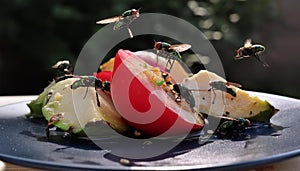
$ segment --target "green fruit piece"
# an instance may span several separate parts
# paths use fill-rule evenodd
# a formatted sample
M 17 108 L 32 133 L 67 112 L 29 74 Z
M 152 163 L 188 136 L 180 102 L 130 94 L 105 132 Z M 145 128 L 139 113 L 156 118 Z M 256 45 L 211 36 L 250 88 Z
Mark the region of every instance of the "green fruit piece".
M 42 112 L 44 116 L 48 122 L 65 131 L 68 131 L 72 133 L 81 133 L 86 124 L 103 120 L 109 123 L 110 126 L 119 132 L 123 132 L 127 130 L 127 126 L 121 117 L 116 111 L 111 100 L 110 96 L 101 91 L 96 92 L 95 87 L 79 87 L 75 89 L 71 89 L 71 86 L 75 81 L 81 78 L 70 78 L 59 82 L 48 89 L 53 92 L 47 104 L 42 108 Z M 100 103 L 100 107 L 98 107 L 97 102 L 97 95 Z
M 50 88 L 54 85 L 54 82 L 53 82 L 49 84 L 44 90 L 37 98 L 37 99 L 34 100 L 27 104 L 27 105 L 30 109 L 30 113 L 26 116 L 30 117 L 37 118 L 42 118 L 43 116 L 42 111 L 42 107 L 46 104 L 47 100 L 47 96 Z
M 205 70 L 201 70 L 200 72 L 196 74 L 189 78 L 187 78 L 183 81 L 183 85 L 184 85 L 190 89 L 197 90 L 201 91 L 192 91 L 193 95 L 195 99 L 196 109 L 200 112 L 205 113 L 209 115 L 218 116 L 224 115 L 230 117 L 240 117 L 249 119 L 253 121 L 262 122 L 269 122 L 270 119 L 278 110 L 267 101 L 256 96 L 252 96 L 246 91 L 236 87 L 232 86 L 227 86 L 237 93 L 235 97 L 228 93 L 224 93 L 220 90 L 216 90 L 212 91 L 210 84 L 209 86 L 210 81 L 214 81 L 218 80 L 226 82 L 225 79 L 211 72 Z

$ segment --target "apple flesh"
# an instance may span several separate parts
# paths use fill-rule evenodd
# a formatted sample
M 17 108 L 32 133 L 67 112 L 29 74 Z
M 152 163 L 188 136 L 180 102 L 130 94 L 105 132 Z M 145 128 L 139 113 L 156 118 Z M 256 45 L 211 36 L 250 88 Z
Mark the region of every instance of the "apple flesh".
M 161 87 L 151 83 L 147 76 L 143 72 L 152 66 L 130 51 L 127 51 L 120 49 L 115 58 L 114 67 L 111 82 L 111 95 L 116 109 L 122 116 L 126 120 L 129 125 L 141 132 L 151 136 L 164 135 L 168 136 L 172 135 L 187 134 L 194 131 L 198 131 L 203 128 L 204 122 L 198 114 L 185 110 L 172 99 Z

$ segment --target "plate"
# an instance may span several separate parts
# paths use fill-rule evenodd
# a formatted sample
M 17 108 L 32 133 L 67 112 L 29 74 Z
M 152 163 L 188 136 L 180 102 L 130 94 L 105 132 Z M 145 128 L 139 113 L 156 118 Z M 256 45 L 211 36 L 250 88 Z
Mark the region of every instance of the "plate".
M 0 159 L 12 163 L 41 168 L 79 170 L 174 170 L 195 169 L 199 170 L 226 169 L 231 169 L 242 168 L 270 163 L 299 155 L 300 153 L 300 136 L 298 136 L 300 129 L 300 100 L 276 95 L 256 92 L 251 93 L 267 100 L 281 110 L 271 119 L 272 125 L 261 125 L 251 129 L 246 130 L 247 138 L 235 139 L 229 139 L 211 138 L 205 143 L 199 143 L 201 139 L 196 137 L 183 141 L 173 149 L 160 156 L 142 160 L 133 160 L 122 162 L 120 157 L 110 154 L 108 150 L 104 150 L 100 148 L 91 141 L 84 139 L 76 139 L 68 136 L 64 136 L 62 132 L 55 131 L 48 140 L 46 137 L 45 130 L 46 122 L 41 119 L 27 119 L 25 116 L 29 111 L 26 105 L 27 102 L 22 102 L 0 107 L 0 129 L 1 133 L 0 146 Z M 113 141 L 113 139 L 106 138 L 104 141 Z M 139 151 L 140 146 L 133 149 Z

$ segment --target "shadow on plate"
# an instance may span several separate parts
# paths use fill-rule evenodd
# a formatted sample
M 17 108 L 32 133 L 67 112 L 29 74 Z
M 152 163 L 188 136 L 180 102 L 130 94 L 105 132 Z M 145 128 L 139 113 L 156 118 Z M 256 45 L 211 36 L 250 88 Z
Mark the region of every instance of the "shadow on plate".
M 186 153 L 194 149 L 219 141 L 229 140 L 230 141 L 245 141 L 247 145 L 252 142 L 250 140 L 254 139 L 259 136 L 281 136 L 280 131 L 284 129 L 284 127 L 279 126 L 271 124 L 253 123 L 242 132 L 240 132 L 237 134 L 233 134 L 224 136 L 207 134 L 203 133 L 210 128 L 207 128 L 200 132 L 191 134 L 186 138 L 178 143 L 175 147 L 165 153 L 158 156 L 145 159 L 126 159 L 115 155 L 108 152 L 103 156 L 107 159 L 128 166 L 132 166 L 134 165 L 139 166 L 134 162 L 147 161 L 155 161 L 173 157 Z M 50 137 L 47 138 L 45 128 L 47 124 L 44 119 L 29 119 L 23 118 L 27 122 L 31 122 L 34 128 L 19 133 L 36 139 L 37 141 L 51 143 L 60 145 L 59 148 L 54 149 L 54 151 L 63 151 L 70 148 L 74 148 L 86 150 L 97 150 L 101 151 L 105 150 L 101 148 L 95 143 L 87 137 L 81 137 L 73 136 L 58 129 L 51 131 Z M 97 139 L 97 141 L 100 141 L 109 143 L 113 143 L 114 141 L 118 141 L 118 138 L 111 136 L 103 129 L 103 137 Z M 175 141 L 180 141 L 175 138 L 159 140 L 156 141 L 162 142 Z M 152 142 L 145 139 L 145 142 L 147 142 L 147 148 L 151 149 Z M 143 146 L 135 147 L 136 151 L 144 147 Z

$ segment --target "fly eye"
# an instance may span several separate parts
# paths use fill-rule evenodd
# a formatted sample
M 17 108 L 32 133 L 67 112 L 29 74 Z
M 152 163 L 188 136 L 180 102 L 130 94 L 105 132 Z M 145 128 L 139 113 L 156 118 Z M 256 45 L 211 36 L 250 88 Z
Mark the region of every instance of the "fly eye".
M 161 43 L 160 42 L 156 42 L 155 44 L 155 48 L 160 49 Z
M 138 10 L 133 9 L 132 11 L 132 15 L 136 16 L 136 14 L 137 16 L 139 12 L 138 11 Z

